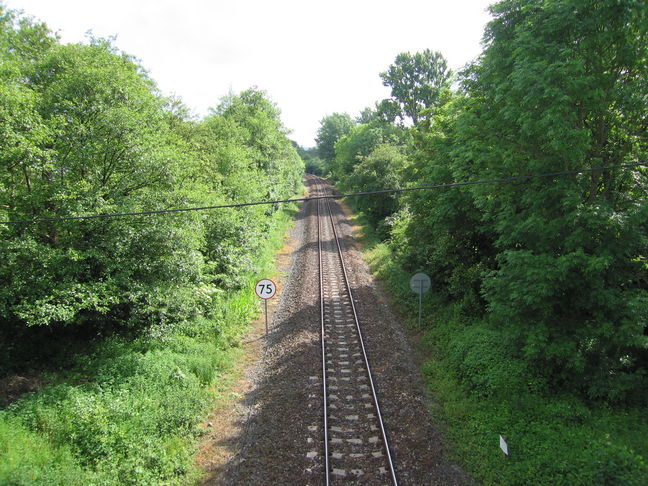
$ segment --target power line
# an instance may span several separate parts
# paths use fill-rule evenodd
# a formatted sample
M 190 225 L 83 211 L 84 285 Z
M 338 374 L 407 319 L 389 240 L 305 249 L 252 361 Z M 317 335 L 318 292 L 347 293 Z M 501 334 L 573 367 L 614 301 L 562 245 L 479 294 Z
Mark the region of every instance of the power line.
M 584 169 L 514 176 L 481 180 L 439 184 L 397 189 L 389 189 L 352 193 L 327 195 L 323 196 L 240 203 L 225 204 L 221 205 L 181 208 L 118 213 L 105 213 L 89 215 L 29 219 L 9 221 L 0 221 L 0 224 L 24 224 L 42 222 L 51 222 L 94 219 L 136 216 L 144 216 L 185 212 L 222 209 L 297 202 L 325 199 L 337 199 L 349 197 L 396 193 L 475 185 L 512 182 L 537 178 L 545 178 L 572 175 L 623 168 L 648 167 L 648 163 L 636 163 Z

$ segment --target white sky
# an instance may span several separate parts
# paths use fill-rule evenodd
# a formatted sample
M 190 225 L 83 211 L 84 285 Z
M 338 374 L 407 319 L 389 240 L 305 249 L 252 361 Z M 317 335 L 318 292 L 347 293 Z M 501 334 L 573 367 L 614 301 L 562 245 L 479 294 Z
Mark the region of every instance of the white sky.
M 320 118 L 334 112 L 346 112 L 355 117 L 364 108 L 388 96 L 388 89 L 382 86 L 379 73 L 386 70 L 398 53 L 405 51 L 415 52 L 427 48 L 440 51 L 455 70 L 477 57 L 481 50 L 480 39 L 489 16 L 484 9 L 495 0 L 226 0 L 4 0 L 5 5 L 13 9 L 20 9 L 42 21 L 59 34 L 63 42 L 83 42 L 89 29 L 98 37 L 117 36 L 116 46 L 139 59 L 164 94 L 176 94 L 200 117 L 230 91 L 239 92 L 255 85 L 266 91 L 281 110 L 283 123 L 294 132 L 290 136 L 304 147 L 313 146 Z

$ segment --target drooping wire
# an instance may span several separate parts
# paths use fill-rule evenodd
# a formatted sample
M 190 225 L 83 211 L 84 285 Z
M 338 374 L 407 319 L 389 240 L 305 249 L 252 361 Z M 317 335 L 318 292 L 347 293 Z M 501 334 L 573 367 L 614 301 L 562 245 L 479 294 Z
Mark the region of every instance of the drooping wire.
M 634 164 L 623 164 L 611 166 L 533 174 L 512 176 L 499 178 L 438 184 L 395 189 L 389 189 L 350 193 L 287 199 L 225 204 L 221 205 L 153 210 L 134 212 L 112 213 L 104 213 L 88 215 L 26 219 L 9 221 L 0 221 L 0 224 L 25 224 L 43 222 L 51 222 L 137 216 L 144 216 L 194 211 L 214 210 L 221 209 L 299 202 L 321 199 L 338 199 L 346 197 L 359 197 L 372 195 L 418 191 L 474 185 L 512 182 L 537 178 L 546 178 L 580 174 L 624 168 L 648 167 L 648 163 L 636 163 Z

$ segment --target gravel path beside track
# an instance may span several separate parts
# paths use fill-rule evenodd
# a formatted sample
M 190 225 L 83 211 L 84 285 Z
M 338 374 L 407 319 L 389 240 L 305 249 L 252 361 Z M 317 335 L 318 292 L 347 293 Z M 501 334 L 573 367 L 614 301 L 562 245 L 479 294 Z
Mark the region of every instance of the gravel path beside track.
M 323 460 L 321 382 L 312 379 L 321 375 L 319 284 L 317 250 L 316 201 L 308 201 L 302 207 L 291 236 L 297 243 L 282 287 L 279 303 L 272 317 L 270 332 L 261 361 L 249 369 L 247 378 L 252 384 L 238 406 L 237 424 L 229 429 L 233 437 L 218 437 L 219 441 L 232 444 L 228 463 L 214 470 L 206 485 L 322 485 L 324 480 Z M 399 480 L 400 485 L 464 485 L 473 484 L 465 472 L 447 460 L 443 448 L 443 439 L 430 423 L 430 404 L 415 353 L 408 341 L 407 333 L 388 307 L 383 294 L 372 278 L 358 246 L 350 219 L 338 202 L 332 200 L 332 210 L 337 214 L 338 228 L 359 316 Z M 307 453 L 320 450 L 317 457 Z M 366 484 L 358 479 L 352 484 Z

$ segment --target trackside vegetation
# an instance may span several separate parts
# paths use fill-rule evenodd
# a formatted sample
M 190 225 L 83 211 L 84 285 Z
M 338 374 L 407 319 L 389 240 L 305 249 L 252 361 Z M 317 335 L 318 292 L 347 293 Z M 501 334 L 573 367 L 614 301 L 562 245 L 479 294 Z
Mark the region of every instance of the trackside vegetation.
M 431 359 L 423 369 L 440 404 L 455 453 L 478 480 L 494 485 L 648 485 L 648 256 L 648 148 L 646 134 L 648 13 L 644 5 L 633 0 L 596 1 L 580 0 L 503 0 L 491 6 L 492 21 L 486 26 L 481 57 L 458 73 L 451 73 L 439 52 L 401 53 L 381 77 L 393 96 L 362 112 L 356 123 L 334 142 L 335 156 L 324 157 L 326 170 L 344 192 L 418 186 L 605 167 L 609 169 L 549 178 L 411 192 L 399 196 L 358 198 L 349 202 L 362 212 L 368 239 L 368 255 L 377 274 L 385 278 L 406 313 L 415 313 L 415 297 L 408 289 L 409 276 L 420 270 L 431 275 L 434 294 L 428 298 L 424 333 Z M 504 458 L 497 445 L 500 433 L 508 438 L 511 454 Z M 645 164 L 627 169 L 624 164 Z
M 0 224 L 0 447 L 0 485 L 112 485 L 193 484 L 200 474 L 193 461 L 200 426 L 237 352 L 237 345 L 258 308 L 252 285 L 261 272 L 270 271 L 273 254 L 294 214 L 294 207 L 257 206 L 216 211 L 70 221 Z M 104 39 L 90 38 L 87 43 L 63 45 L 45 26 L 0 5 L 0 222 L 202 206 L 293 197 L 301 192 L 304 165 L 280 120 L 280 112 L 265 93 L 255 88 L 226 96 L 203 120 L 194 119 L 179 100 L 162 96 L 141 65 Z

